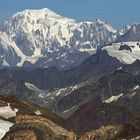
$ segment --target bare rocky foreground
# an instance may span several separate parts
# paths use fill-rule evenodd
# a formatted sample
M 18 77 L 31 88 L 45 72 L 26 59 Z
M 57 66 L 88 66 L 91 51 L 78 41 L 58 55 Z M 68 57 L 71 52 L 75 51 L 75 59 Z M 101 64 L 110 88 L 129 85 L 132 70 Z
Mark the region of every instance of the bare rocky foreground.
M 13 111 L 15 108 L 19 111 L 16 112 L 16 116 L 11 117 L 9 118 L 5 118 L 5 116 L 1 114 L 1 119 L 9 122 L 13 123 L 13 125 L 5 135 L 2 139 L 3 140 L 95 140 L 93 139 L 100 140 L 126 139 L 135 138 L 136 140 L 140 138 L 140 117 L 137 118 L 130 123 L 122 125 L 115 125 L 111 124 L 106 126 L 103 126 L 98 129 L 87 132 L 85 132 L 81 134 L 80 135 L 70 128 L 67 121 L 61 118 L 48 111 L 48 110 L 35 105 L 27 102 L 22 102 L 18 100 L 14 97 L 2 97 L 1 95 L 0 100 L 0 108 L 2 107 L 6 107 L 8 102 L 9 108 L 10 106 Z

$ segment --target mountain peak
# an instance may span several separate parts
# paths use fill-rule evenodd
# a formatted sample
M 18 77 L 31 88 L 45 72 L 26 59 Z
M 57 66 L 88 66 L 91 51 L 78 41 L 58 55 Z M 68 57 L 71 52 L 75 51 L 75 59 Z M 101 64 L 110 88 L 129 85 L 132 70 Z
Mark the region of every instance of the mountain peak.
M 110 25 L 106 23 L 99 20 L 92 22 L 76 22 L 75 20 L 63 17 L 48 9 L 47 7 L 43 9 L 37 9 L 33 10 L 29 9 L 17 13 L 13 16 L 6 22 L 4 24 L 0 29 L 1 32 L 6 34 L 8 39 L 10 37 L 11 43 L 7 40 L 8 45 L 9 53 L 6 57 L 7 52 L 0 55 L 4 56 L 2 62 L 13 66 L 37 65 L 45 67 L 52 66 L 54 65 L 60 68 L 66 67 L 66 64 L 68 64 L 67 67 L 75 67 L 75 59 L 79 60 L 76 65 L 80 65 L 81 61 L 88 57 L 90 54 L 94 53 L 97 46 L 104 46 L 104 45 L 115 41 L 114 33 L 117 32 Z M 2 39 L 1 43 L 3 47 L 4 51 L 7 46 L 2 42 L 6 41 Z M 12 64 L 10 59 L 9 61 L 9 55 L 14 57 Z M 13 56 L 11 52 L 14 48 L 15 52 Z M 77 54 L 78 51 L 78 56 Z
M 96 22 L 101 23 L 99 24 L 104 23 L 104 22 L 99 19 L 96 19 Z
M 43 17 L 44 17 L 44 18 L 48 16 L 49 17 L 54 17 L 58 18 L 62 17 L 51 10 L 47 8 L 42 8 L 44 9 L 28 9 L 21 12 L 16 13 L 13 17 L 17 17 L 19 15 L 28 15 L 29 16 L 30 15 L 37 18 L 38 16 L 38 18 L 41 17 L 39 18 Z
M 96 24 L 100 24 L 105 26 L 106 28 L 107 29 L 112 32 L 115 33 L 118 31 L 115 29 L 109 24 L 99 19 L 96 19 L 95 23 L 96 21 Z

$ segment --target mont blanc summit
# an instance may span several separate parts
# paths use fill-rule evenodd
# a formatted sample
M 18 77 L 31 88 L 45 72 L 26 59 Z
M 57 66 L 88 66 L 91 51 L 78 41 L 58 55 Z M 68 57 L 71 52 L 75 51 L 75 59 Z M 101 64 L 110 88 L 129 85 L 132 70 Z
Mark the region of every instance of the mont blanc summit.
M 39 10 L 27 10 L 19 12 L 14 15 L 0 27 L 0 44 L 1 48 L 0 55 L 0 66 L 10 66 L 15 67 L 13 66 L 24 67 L 42 67 L 55 66 L 59 68 L 70 68 L 80 64 L 81 62 L 91 54 L 95 53 L 98 46 L 103 46 L 116 40 L 116 30 L 109 25 L 99 20 L 91 22 L 78 22 L 72 19 L 66 18 L 61 16 L 46 8 Z

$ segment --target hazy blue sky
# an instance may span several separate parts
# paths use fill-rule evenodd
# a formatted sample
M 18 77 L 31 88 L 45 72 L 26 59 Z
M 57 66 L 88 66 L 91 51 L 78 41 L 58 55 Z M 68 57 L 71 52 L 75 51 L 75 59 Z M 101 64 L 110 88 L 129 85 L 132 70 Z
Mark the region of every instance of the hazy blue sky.
M 80 21 L 88 20 L 92 21 L 98 18 L 111 24 L 116 28 L 120 28 L 124 26 L 125 24 L 140 23 L 140 0 L 1 0 L 0 5 L 0 23 L 7 19 L 16 12 L 21 11 L 25 9 L 38 9 L 47 7 L 48 8 L 63 16 L 79 20 Z

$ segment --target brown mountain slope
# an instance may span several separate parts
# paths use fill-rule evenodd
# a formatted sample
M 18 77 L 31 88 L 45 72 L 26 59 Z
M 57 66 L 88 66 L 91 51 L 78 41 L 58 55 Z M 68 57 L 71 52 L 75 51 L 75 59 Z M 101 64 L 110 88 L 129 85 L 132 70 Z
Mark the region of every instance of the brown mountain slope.
M 140 119 L 138 118 L 136 119 L 130 123 L 122 125 L 109 125 L 100 127 L 99 129 L 84 133 L 79 139 L 80 140 L 140 140 Z
M 74 140 L 76 136 L 71 130 L 67 130 L 67 122 L 63 119 L 52 113 L 46 109 L 33 104 L 28 102 L 23 102 L 19 100 L 18 100 L 14 97 L 13 96 L 7 97 L 0 96 L 0 119 L 4 120 L 8 122 L 12 122 L 14 124 L 13 125 L 10 129 L 10 130 L 3 138 L 3 140 L 37 140 L 35 139 L 42 140 Z M 10 112 L 11 116 L 8 115 Z M 16 114 L 13 113 L 17 112 L 16 113 Z M 6 109 L 8 110 L 3 110 Z
M 12 96 L 0 96 L 0 107 L 4 106 L 8 106 L 7 105 L 9 102 L 10 106 L 12 109 L 17 108 L 18 110 L 16 114 L 18 115 L 19 114 L 25 115 L 26 114 L 31 115 L 35 115 L 39 114 L 39 116 L 41 116 L 50 120 L 57 123 L 62 124 L 60 125 L 65 126 L 66 124 L 65 120 L 58 116 L 54 114 L 45 108 L 43 108 L 37 105 L 33 104 L 32 103 L 18 100 L 16 97 Z
M 45 118 L 39 116 L 25 115 L 18 115 L 16 118 L 16 122 L 14 126 L 11 128 L 10 132 L 7 133 L 3 139 L 4 140 L 26 140 L 30 139 L 37 140 L 74 140 L 76 139 L 76 135 L 72 132 L 67 130 L 51 121 Z
M 100 125 L 102 126 L 95 130 L 91 129 L 91 131 L 83 131 L 82 135 L 77 135 L 73 132 L 70 130 L 66 129 L 64 124 L 66 124 L 65 120 L 57 116 L 45 109 L 30 103 L 24 102 L 18 100 L 14 97 L 4 97 L 0 96 L 0 108 L 8 105 L 10 106 L 12 110 L 17 109 L 16 115 L 6 120 L 14 122 L 14 124 L 2 139 L 3 140 L 114 140 L 129 139 L 134 138 L 137 140 L 139 140 L 140 136 L 140 117 L 138 117 L 133 121 L 130 122 L 132 123 L 126 123 L 123 125 L 118 125 L 114 123 L 113 122 L 113 117 L 117 115 L 117 113 L 119 118 L 120 112 L 124 111 L 125 108 L 120 108 L 115 106 L 113 107 L 109 105 L 106 107 L 104 103 L 102 107 L 101 104 L 98 105 L 98 101 L 88 103 L 88 108 L 89 109 L 85 110 L 83 105 L 83 111 L 89 112 L 88 116 L 84 116 L 85 112 L 79 114 L 81 118 L 81 122 L 83 117 L 84 118 L 92 116 L 95 112 L 95 117 L 93 120 L 94 122 L 97 118 L 100 120 L 107 120 L 109 121 L 104 125 Z M 106 112 L 109 108 L 110 112 L 110 113 L 106 115 L 105 119 L 100 113 L 100 109 L 102 109 L 103 108 L 107 110 L 103 110 Z M 79 119 L 78 121 L 76 117 L 74 121 L 77 120 L 77 124 L 75 121 L 75 125 L 79 125 Z M 93 106 L 94 108 L 93 114 L 90 114 L 90 110 L 92 109 Z M 1 119 L 5 119 L 4 116 L 1 116 Z M 86 129 L 86 124 L 89 122 L 85 122 L 85 127 Z M 114 113 L 113 110 L 114 108 L 116 108 L 115 109 Z M 59 123 L 63 123 L 60 126 Z M 128 117 L 130 117 L 128 113 Z M 95 123 L 91 123 L 92 125 Z M 139 114 L 136 115 L 140 116 Z

